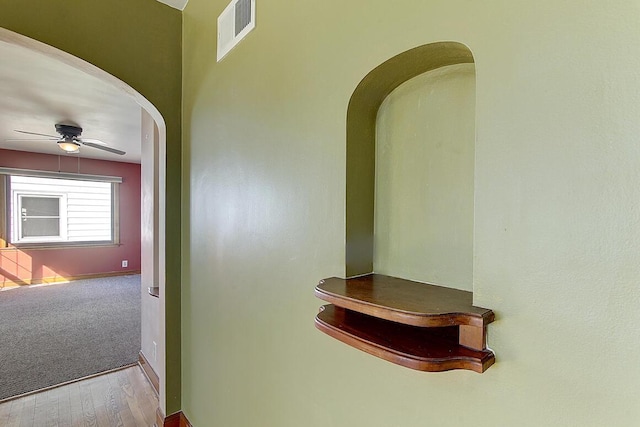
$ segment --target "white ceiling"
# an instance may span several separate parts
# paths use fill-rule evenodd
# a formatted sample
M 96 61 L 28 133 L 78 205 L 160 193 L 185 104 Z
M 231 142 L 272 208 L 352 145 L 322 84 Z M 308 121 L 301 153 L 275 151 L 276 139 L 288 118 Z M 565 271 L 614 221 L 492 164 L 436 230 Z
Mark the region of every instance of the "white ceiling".
M 58 123 L 77 125 L 83 128 L 82 137 L 102 140 L 113 148 L 126 151 L 126 155 L 121 156 L 90 147 L 81 147 L 79 157 L 139 163 L 141 147 L 141 107 L 130 97 L 117 88 L 84 72 L 35 51 L 0 41 L 0 119 L 0 148 L 24 151 L 66 155 L 59 149 L 54 141 L 29 141 L 9 142 L 5 139 L 32 139 L 27 135 L 18 133 L 13 130 L 20 130 L 57 136 L 54 125 Z
M 184 10 L 185 7 L 188 1 L 189 0 L 157 0 L 160 2 L 168 5 L 172 7 L 180 10 Z

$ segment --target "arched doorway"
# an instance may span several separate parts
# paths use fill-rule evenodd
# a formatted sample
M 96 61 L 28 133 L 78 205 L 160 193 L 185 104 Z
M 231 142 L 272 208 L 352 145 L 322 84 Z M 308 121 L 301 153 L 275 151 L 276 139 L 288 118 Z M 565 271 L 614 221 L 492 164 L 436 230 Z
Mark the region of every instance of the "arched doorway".
M 166 400 L 166 345 L 165 320 L 166 302 L 165 293 L 166 275 L 165 254 L 166 238 L 165 234 L 166 162 L 166 126 L 164 118 L 156 107 L 141 94 L 126 83 L 103 70 L 81 59 L 53 47 L 0 27 L 0 41 L 44 56 L 100 80 L 135 102 L 141 110 L 140 136 L 142 173 L 142 201 L 143 221 L 146 226 L 142 227 L 143 288 L 156 288 L 155 295 L 143 293 L 142 311 L 143 351 L 152 362 L 160 380 L 160 407 L 164 409 Z

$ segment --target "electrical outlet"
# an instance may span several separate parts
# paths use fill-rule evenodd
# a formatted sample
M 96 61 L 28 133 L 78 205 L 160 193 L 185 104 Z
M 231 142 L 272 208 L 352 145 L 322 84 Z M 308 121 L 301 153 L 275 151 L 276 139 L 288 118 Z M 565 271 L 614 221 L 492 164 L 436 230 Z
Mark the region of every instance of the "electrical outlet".
M 122 260 L 122 268 L 124 268 L 128 267 L 128 260 Z
M 153 357 L 154 361 L 157 361 L 157 345 L 155 341 L 153 341 Z

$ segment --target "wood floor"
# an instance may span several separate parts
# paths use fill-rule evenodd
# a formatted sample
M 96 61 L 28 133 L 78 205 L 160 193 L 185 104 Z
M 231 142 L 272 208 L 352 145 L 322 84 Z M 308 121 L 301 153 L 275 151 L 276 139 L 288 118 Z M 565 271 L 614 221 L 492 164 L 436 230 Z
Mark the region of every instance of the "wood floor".
M 134 366 L 20 398 L 0 404 L 0 427 L 55 427 L 71 427 L 80 426 L 103 427 L 153 426 L 155 421 L 155 412 L 158 405 L 158 398 L 139 366 Z

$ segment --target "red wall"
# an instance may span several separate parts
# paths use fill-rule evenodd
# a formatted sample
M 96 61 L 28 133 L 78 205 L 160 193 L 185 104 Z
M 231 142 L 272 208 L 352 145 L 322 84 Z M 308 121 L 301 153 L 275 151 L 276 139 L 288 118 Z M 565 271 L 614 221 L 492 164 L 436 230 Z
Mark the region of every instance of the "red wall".
M 141 172 L 139 164 L 106 161 L 72 157 L 64 154 L 60 156 L 0 149 L 0 167 L 6 167 L 36 170 L 70 172 L 86 174 L 118 176 L 124 178 L 120 188 L 119 218 L 120 222 L 120 245 L 116 246 L 49 249 L 20 249 L 13 247 L 0 249 L 0 288 L 7 285 L 22 284 L 73 277 L 118 272 L 137 271 L 141 270 Z M 121 268 L 121 260 L 128 260 L 128 268 Z

